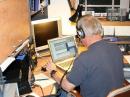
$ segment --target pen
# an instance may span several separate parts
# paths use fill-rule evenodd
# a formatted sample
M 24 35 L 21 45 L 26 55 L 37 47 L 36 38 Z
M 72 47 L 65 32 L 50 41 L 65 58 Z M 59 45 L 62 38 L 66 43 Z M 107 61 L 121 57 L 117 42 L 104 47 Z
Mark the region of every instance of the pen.
M 37 79 L 34 81 L 38 81 L 49 80 L 46 78 L 42 79 Z

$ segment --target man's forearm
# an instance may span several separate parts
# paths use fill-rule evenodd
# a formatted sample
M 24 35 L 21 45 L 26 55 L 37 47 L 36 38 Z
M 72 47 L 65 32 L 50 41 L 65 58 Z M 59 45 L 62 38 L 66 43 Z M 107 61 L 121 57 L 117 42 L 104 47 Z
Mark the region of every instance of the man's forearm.
M 60 75 L 57 71 L 56 73 L 52 75 L 53 79 L 59 84 L 61 83 L 61 87 L 68 92 L 74 89 L 75 85 L 74 85 L 67 80 L 66 77 L 67 76 L 64 76 L 63 80 L 61 75 L 60 77 Z M 61 80 L 62 78 L 62 82 Z
M 52 75 L 52 78 L 59 84 L 60 84 L 61 78 L 60 74 L 57 72 L 56 73 Z

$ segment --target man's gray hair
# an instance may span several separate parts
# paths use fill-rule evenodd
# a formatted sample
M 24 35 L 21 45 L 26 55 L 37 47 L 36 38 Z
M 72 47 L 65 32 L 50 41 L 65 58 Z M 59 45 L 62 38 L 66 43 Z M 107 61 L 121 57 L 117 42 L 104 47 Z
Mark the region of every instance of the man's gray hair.
M 77 27 L 78 29 L 82 29 L 84 31 L 85 35 L 97 35 L 98 34 L 103 35 L 103 29 L 101 24 L 97 18 L 89 14 L 87 15 L 86 15 L 80 18 L 77 23 Z

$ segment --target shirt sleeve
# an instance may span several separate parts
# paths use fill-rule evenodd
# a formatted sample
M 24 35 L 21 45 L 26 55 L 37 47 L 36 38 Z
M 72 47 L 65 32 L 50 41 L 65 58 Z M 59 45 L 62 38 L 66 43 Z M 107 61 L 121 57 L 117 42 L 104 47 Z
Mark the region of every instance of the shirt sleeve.
M 84 60 L 80 60 L 83 58 L 76 58 L 73 64 L 73 66 L 71 70 L 67 75 L 67 79 L 68 81 L 76 86 L 79 86 L 85 79 L 87 75 L 86 76 L 87 72 L 87 69 L 85 65 L 86 64 L 82 64 L 85 62 L 81 62 Z M 87 63 L 87 62 L 86 61 L 86 63 Z

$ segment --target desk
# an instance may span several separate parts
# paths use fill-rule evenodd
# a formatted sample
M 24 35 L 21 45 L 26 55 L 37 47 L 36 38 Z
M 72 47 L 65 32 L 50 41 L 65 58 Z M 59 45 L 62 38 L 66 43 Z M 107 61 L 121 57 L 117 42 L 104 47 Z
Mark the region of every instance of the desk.
M 49 60 L 51 60 L 50 56 L 48 57 L 42 57 L 38 59 L 37 67 L 35 68 L 34 73 L 35 74 L 37 74 L 42 73 L 41 69 L 43 65 L 44 66 Z M 47 86 L 46 88 L 42 88 L 44 93 L 44 95 L 49 95 L 50 94 L 53 87 L 53 85 L 49 85 L 51 86 Z M 33 93 L 34 92 L 40 96 L 43 96 L 42 92 L 40 88 L 41 87 L 36 87 L 31 89 L 33 89 Z M 47 72 L 42 72 L 44 73 L 47 75 L 49 75 Z
M 38 59 L 38 65 L 36 69 L 34 70 L 34 74 L 40 73 L 38 72 L 41 71 L 41 67 L 43 66 L 51 59 L 49 55 L 48 57 L 43 57 Z M 53 86 L 49 86 L 45 88 L 43 88 L 44 94 L 45 95 L 49 95 L 51 92 Z M 41 96 L 42 96 L 42 93 L 40 89 L 38 88 L 40 87 L 37 87 L 33 89 L 34 92 Z M 80 52 L 78 53 L 80 53 L 85 50 L 87 50 L 82 46 L 80 46 L 79 49 Z M 58 72 L 59 70 L 62 76 L 62 71 L 58 69 Z M 127 63 L 127 60 L 124 59 L 124 62 Z M 45 72 L 46 74 L 48 73 L 46 72 Z
M 130 54 L 130 40 L 126 41 L 119 41 L 111 42 L 116 44 L 119 45 L 119 48 L 124 50 L 120 50 L 122 51 L 124 55 L 126 55 Z M 123 47 L 123 48 L 122 49 L 122 47 Z
M 33 72 L 34 72 L 34 74 L 44 73 L 41 71 L 42 66 L 44 66 L 47 62 L 51 60 L 51 57 L 49 56 L 44 57 L 38 58 L 38 61 L 37 66 Z M 48 87 L 44 88 L 43 87 L 44 95 L 49 95 L 50 94 L 53 87 L 53 85 L 49 85 L 51 86 L 46 86 Z M 42 92 L 40 88 L 38 87 L 34 88 L 33 87 L 33 91 L 40 96 L 42 96 Z M 85 47 L 81 46 L 77 49 L 79 49 L 79 53 L 80 53 L 85 50 L 86 50 Z M 60 76 L 64 75 L 63 74 L 63 71 L 57 68 L 57 69 L 59 72 Z M 50 75 L 46 72 L 43 72 L 47 75 Z
M 119 41 L 115 42 L 111 42 L 113 43 L 118 44 L 130 45 L 130 41 Z

